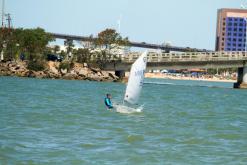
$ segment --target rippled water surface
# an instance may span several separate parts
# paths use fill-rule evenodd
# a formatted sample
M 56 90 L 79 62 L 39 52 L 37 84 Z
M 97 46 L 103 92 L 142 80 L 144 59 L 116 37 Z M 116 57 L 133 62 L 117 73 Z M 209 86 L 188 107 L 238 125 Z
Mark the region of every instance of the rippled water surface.
M 148 79 L 144 85 L 140 103 L 144 104 L 143 113 L 125 114 L 107 111 L 103 104 L 104 94 L 108 92 L 112 93 L 114 102 L 120 103 L 124 95 L 125 84 L 117 83 L 101 83 L 85 81 L 45 80 L 20 78 L 0 77 L 0 164 L 148 164 L 234 164 L 247 164 L 247 90 L 234 90 L 231 83 L 218 83 Z

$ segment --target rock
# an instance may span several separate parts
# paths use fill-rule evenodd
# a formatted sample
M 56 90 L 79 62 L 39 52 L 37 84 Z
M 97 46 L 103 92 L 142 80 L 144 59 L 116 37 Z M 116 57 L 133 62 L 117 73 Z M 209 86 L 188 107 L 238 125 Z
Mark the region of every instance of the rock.
M 62 74 L 63 75 L 64 75 L 69 71 L 66 69 L 62 69 L 60 70 Z
M 71 74 L 75 74 L 76 76 L 76 72 L 73 68 L 70 72 Z
M 50 70 L 52 73 L 57 74 L 60 72 L 54 67 L 51 67 Z
M 86 77 L 88 74 L 88 69 L 82 68 L 81 70 L 80 68 L 78 75 L 81 76 Z
M 97 75 L 98 74 L 89 74 L 87 78 L 92 81 L 103 81 L 103 78 L 102 77 Z
M 101 75 L 104 76 L 102 77 L 108 79 L 109 77 L 109 73 L 105 71 L 101 71 Z
M 38 78 L 45 78 L 46 76 L 43 71 L 37 71 L 39 72 L 35 72 L 35 77 Z
M 88 64 L 87 63 L 83 63 L 83 67 L 88 67 Z
M 97 73 L 101 71 L 100 69 L 96 68 L 90 68 L 92 72 Z
M 116 75 L 109 72 L 109 76 L 113 79 L 115 80 L 119 79 Z
M 118 77 L 113 74 L 106 71 L 103 71 L 98 68 L 90 68 L 87 63 L 79 64 L 81 63 L 75 63 L 73 68 L 72 68 L 70 72 L 66 69 L 57 70 L 58 66 L 59 68 L 59 63 L 49 62 L 48 61 L 46 70 L 42 71 L 32 71 L 27 69 L 27 61 L 20 62 L 7 61 L 9 62 L 0 62 L 0 75 L 7 76 L 18 76 L 23 77 L 44 78 L 50 78 L 55 79 L 62 78 L 71 80 L 72 79 L 98 81 L 114 81 L 118 80 Z
M 76 79 L 77 75 L 76 74 L 68 73 L 64 75 L 63 78 L 68 80 L 72 80 Z
M 35 76 L 35 72 L 34 71 L 30 71 L 26 73 L 26 76 L 29 77 L 34 78 Z

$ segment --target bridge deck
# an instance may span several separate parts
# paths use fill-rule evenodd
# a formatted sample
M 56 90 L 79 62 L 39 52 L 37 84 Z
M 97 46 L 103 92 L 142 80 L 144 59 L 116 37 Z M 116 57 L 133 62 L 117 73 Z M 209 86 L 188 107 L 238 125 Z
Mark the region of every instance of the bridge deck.
M 177 69 L 200 68 L 225 68 L 238 67 L 242 67 L 245 61 L 247 61 L 247 52 L 205 52 L 179 53 L 161 53 L 159 54 L 154 52 L 150 52 L 148 55 L 148 69 Z M 132 53 L 128 55 L 121 57 L 121 62 L 116 61 L 106 64 L 105 69 L 110 70 L 129 70 L 131 66 L 131 65 L 140 55 L 140 53 Z

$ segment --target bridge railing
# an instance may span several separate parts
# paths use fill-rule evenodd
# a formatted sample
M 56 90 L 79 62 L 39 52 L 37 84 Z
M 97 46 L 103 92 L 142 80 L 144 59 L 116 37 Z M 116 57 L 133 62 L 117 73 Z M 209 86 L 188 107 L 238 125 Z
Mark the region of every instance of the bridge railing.
M 247 52 L 201 52 L 181 53 L 163 53 L 149 52 L 148 57 L 148 62 L 181 62 L 192 61 L 190 62 L 197 61 L 220 61 L 239 60 L 247 60 Z M 122 61 L 125 62 L 133 62 L 142 54 L 138 53 L 131 53 L 129 54 L 121 57 Z

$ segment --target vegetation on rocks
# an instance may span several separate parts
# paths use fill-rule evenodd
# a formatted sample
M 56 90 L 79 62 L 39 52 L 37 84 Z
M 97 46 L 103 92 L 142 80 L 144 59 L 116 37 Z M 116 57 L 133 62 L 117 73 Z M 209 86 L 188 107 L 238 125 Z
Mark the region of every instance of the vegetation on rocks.
M 41 71 L 45 70 L 46 66 L 46 62 L 43 60 L 30 60 L 32 61 L 28 61 L 27 69 L 35 71 Z
M 72 69 L 74 67 L 74 63 L 70 61 L 64 61 L 60 63 L 59 68 L 59 69 L 63 69 L 63 70 L 67 69 L 68 71 Z
M 2 28 L 0 31 L 0 52 L 4 58 L 0 66 L 0 75 L 10 75 L 28 77 L 51 78 L 84 79 L 100 81 L 111 80 L 109 81 L 114 81 L 118 78 L 110 73 L 101 70 L 107 62 L 115 61 L 119 58 L 116 52 L 112 51 L 115 48 L 120 45 L 124 46 L 128 46 L 129 43 L 128 38 L 122 38 L 120 34 L 113 29 L 107 29 L 101 32 L 95 37 L 91 36 L 91 47 L 75 49 L 75 45 L 72 40 L 65 40 L 64 43 L 66 50 L 60 50 L 60 47 L 57 45 L 53 47 L 48 46 L 49 42 L 54 41 L 54 38 L 42 28 L 28 29 L 19 28 L 13 29 Z M 46 61 L 48 54 L 60 55 L 64 60 L 53 67 Z

